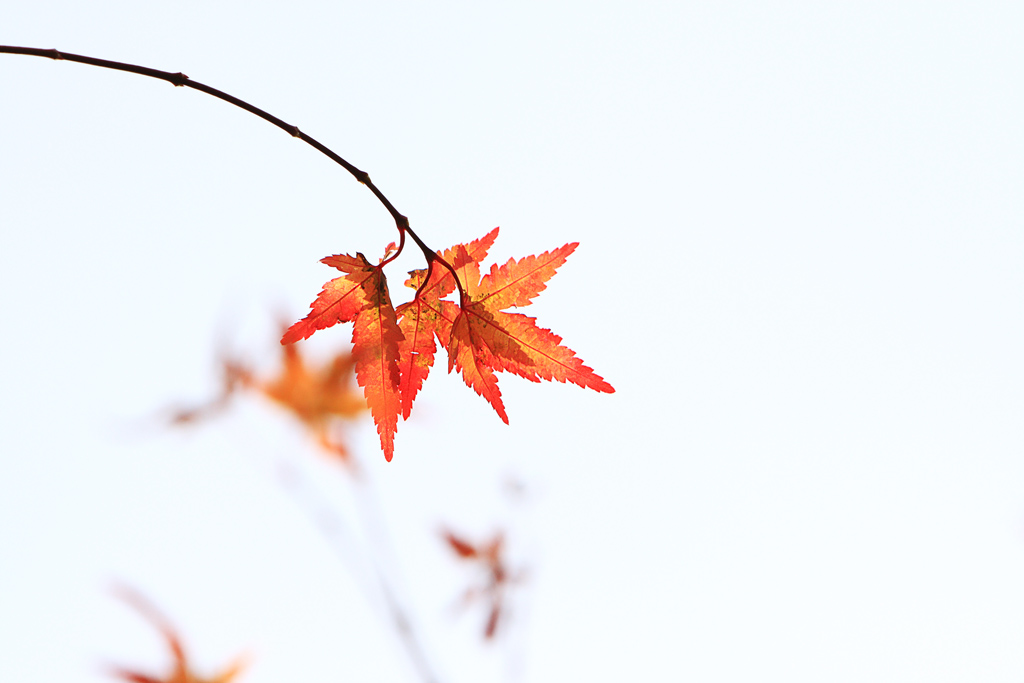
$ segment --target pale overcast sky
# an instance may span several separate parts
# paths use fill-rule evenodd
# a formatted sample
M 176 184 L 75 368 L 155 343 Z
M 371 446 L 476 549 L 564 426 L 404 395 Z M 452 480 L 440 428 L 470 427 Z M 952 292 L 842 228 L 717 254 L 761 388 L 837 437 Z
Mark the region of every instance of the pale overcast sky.
M 493 261 L 582 243 L 529 312 L 618 389 L 614 396 L 502 375 L 509 427 L 440 360 L 386 464 L 367 424 L 353 437 L 395 549 L 383 555 L 441 681 L 1020 681 L 1024 676 L 1024 192 L 1024 11 L 1011 2 L 515 2 L 38 2 L 0 10 L 0 43 L 62 50 L 178 72 L 247 100 L 307 132 L 365 171 L 434 249 L 474 239 L 500 225 Z M 105 661 L 157 670 L 167 656 L 151 627 L 107 593 L 114 579 L 139 588 L 172 617 L 205 672 L 248 653 L 245 681 L 417 681 L 374 595 L 356 536 L 335 553 L 305 513 L 325 505 L 350 522 L 357 509 L 345 480 L 284 415 L 251 398 L 208 425 L 175 433 L 154 424 L 161 409 L 214 395 L 217 353 L 226 344 L 263 369 L 274 366 L 278 317 L 299 318 L 332 272 L 319 258 L 360 251 L 375 259 L 396 235 L 388 213 L 340 167 L 260 119 L 200 93 L 134 75 L 32 57 L 0 55 L 0 290 L 5 330 L 0 346 L 0 681 L 106 681 Z M 445 523 L 476 539 L 506 528 L 515 562 L 527 568 L 504 638 L 489 648 L 478 644 L 484 612 L 454 608 L 470 577 L 437 540 Z M 319 332 L 309 352 L 323 356 L 347 344 L 348 328 Z M 412 250 L 390 269 L 392 296 L 403 299 L 402 275 L 421 262 Z M 510 479 L 526 486 L 517 500 L 503 494 Z M 298 499 L 282 483 L 282 467 L 303 492 Z

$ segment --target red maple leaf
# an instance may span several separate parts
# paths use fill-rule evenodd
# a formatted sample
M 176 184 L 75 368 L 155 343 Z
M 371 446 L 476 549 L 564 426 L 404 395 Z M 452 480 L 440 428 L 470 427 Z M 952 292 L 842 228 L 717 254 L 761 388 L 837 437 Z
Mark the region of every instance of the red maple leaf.
M 399 389 L 398 346 L 402 338 L 381 266 L 371 265 L 361 253 L 355 255 L 335 255 L 321 260 L 347 274 L 328 282 L 313 304 L 307 317 L 292 325 L 283 336 L 282 345 L 307 338 L 316 331 L 341 322 L 354 322 L 352 338 L 357 382 L 362 387 L 376 425 L 386 459 L 392 460 L 397 421 L 401 408 Z
M 489 273 L 480 278 L 479 262 L 483 256 L 473 243 L 451 248 L 464 289 L 458 309 L 453 305 L 431 309 L 436 319 L 434 327 L 438 339 L 449 353 L 449 371 L 456 369 L 462 373 L 465 383 L 487 400 L 507 424 L 508 420 L 494 372 L 511 372 L 532 381 L 553 380 L 572 383 L 601 392 L 614 393 L 613 387 L 580 360 L 573 351 L 561 345 L 561 337 L 536 325 L 535 319 L 518 313 L 508 313 L 501 309 L 529 305 L 579 243 L 569 243 L 558 249 L 492 266 Z
M 403 418 L 408 419 L 414 399 L 428 375 L 433 364 L 436 351 L 435 336 L 447 349 L 452 321 L 457 317 L 459 310 L 457 304 L 441 299 L 455 291 L 457 285 L 451 272 L 435 264 L 430 270 L 430 279 L 426 286 L 422 286 L 427 274 L 427 269 L 412 271 L 406 285 L 419 291 L 412 302 L 400 305 L 396 311 L 401 317 L 400 325 L 404 338 L 400 349 L 401 359 L 401 390 Z M 461 279 L 465 278 L 467 268 L 483 259 L 498 235 L 498 227 L 483 237 L 467 245 L 458 245 L 445 251 L 440 257 L 451 264 Z

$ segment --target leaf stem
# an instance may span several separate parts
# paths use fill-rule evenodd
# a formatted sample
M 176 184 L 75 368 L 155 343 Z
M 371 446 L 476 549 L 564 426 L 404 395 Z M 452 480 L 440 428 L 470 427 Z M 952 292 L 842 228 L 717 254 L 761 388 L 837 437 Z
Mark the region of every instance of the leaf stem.
M 166 81 L 177 87 L 191 88 L 225 101 L 260 117 L 313 147 L 340 165 L 374 194 L 391 215 L 400 234 L 401 242 L 397 252 L 386 263 L 398 257 L 404 245 L 405 232 L 409 234 L 420 248 L 429 263 L 436 260 L 453 274 L 461 295 L 463 287 L 454 269 L 442 258 L 428 248 L 410 227 L 407 217 L 400 213 L 379 189 L 373 183 L 367 173 L 361 170 L 315 139 L 299 130 L 297 126 L 291 125 L 263 110 L 227 93 L 191 79 L 183 73 L 174 73 L 126 63 L 107 60 L 49 49 L 0 45 L 0 53 L 27 55 L 79 63 L 137 74 Z

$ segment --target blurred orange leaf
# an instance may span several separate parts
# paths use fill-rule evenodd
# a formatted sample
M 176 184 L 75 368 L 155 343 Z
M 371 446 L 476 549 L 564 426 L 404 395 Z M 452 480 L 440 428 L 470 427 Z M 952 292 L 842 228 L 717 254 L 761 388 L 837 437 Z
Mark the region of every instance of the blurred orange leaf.
M 134 608 L 161 632 L 172 655 L 172 668 L 165 676 L 156 676 L 119 667 L 112 667 L 112 675 L 119 679 L 136 683 L 231 683 L 240 672 L 244 665 L 243 659 L 237 660 L 220 673 L 211 678 L 202 677 L 193 672 L 180 639 L 176 631 L 169 622 L 150 602 L 134 591 L 122 587 L 115 591 L 118 596 Z
M 207 404 L 174 412 L 170 421 L 176 425 L 188 425 L 213 416 L 227 408 L 232 397 L 243 390 L 261 394 L 292 414 L 309 430 L 316 441 L 325 449 L 339 456 L 346 465 L 355 466 L 343 441 L 338 438 L 337 424 L 339 420 L 350 420 L 358 417 L 368 408 L 365 400 L 353 383 L 356 362 L 351 353 L 343 351 L 324 364 L 310 365 L 303 357 L 297 345 L 282 346 L 281 366 L 276 375 L 269 379 L 259 379 L 239 361 L 229 358 L 222 359 L 223 388 L 218 396 Z
M 354 389 L 352 380 L 356 363 L 351 353 L 342 352 L 321 367 L 311 367 L 307 365 L 296 345 L 283 346 L 282 366 L 279 375 L 268 381 L 253 381 L 252 386 L 258 391 L 295 415 L 310 431 L 323 447 L 339 455 L 346 463 L 351 464 L 348 451 L 340 440 L 330 437 L 330 426 L 337 419 L 354 419 L 367 409 L 366 400 Z
M 483 585 L 468 587 L 463 596 L 463 602 L 467 604 L 478 601 L 482 601 L 488 603 L 488 615 L 483 634 L 485 639 L 493 639 L 506 609 L 506 594 L 510 585 L 521 580 L 523 574 L 510 571 L 505 554 L 504 534 L 498 533 L 486 542 L 475 544 L 449 531 L 445 531 L 442 535 L 450 548 L 461 560 L 473 563 L 486 577 Z

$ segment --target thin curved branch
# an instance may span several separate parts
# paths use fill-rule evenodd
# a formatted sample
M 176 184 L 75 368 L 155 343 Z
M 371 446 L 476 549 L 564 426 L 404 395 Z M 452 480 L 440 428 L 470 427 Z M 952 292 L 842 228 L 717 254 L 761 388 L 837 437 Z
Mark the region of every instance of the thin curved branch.
M 463 288 L 454 268 L 435 252 L 429 249 L 410 227 L 407 217 L 400 213 L 379 189 L 373 183 L 367 173 L 359 169 L 318 141 L 292 125 L 249 103 L 222 91 L 191 79 L 183 73 L 174 73 L 131 64 L 101 59 L 49 49 L 0 45 L 0 53 L 27 55 L 74 62 L 136 74 L 166 81 L 177 87 L 186 87 L 205 93 L 241 108 L 265 120 L 313 147 L 340 165 L 372 192 L 393 217 L 400 235 L 402 247 L 406 231 L 421 250 L 429 264 L 435 260 L 451 272 L 462 294 Z M 400 247 L 394 258 L 402 251 Z

